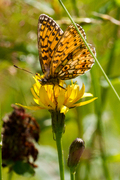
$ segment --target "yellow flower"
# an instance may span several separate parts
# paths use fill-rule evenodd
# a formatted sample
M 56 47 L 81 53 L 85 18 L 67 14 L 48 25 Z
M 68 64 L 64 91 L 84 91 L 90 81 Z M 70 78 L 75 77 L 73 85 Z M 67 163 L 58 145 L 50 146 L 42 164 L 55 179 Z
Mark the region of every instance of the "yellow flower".
M 46 85 L 42 86 L 39 81 L 39 80 L 41 77 L 38 73 L 34 78 L 36 83 L 35 83 L 31 89 L 31 91 L 34 97 L 34 100 L 37 105 L 35 106 L 24 106 L 20 104 L 17 103 L 17 105 L 19 105 L 28 109 L 35 110 L 44 109 L 53 110 L 57 110 L 61 112 L 59 113 L 63 113 L 65 114 L 71 108 L 82 106 L 89 103 L 93 101 L 98 98 L 93 98 L 89 100 L 80 102 L 77 102 L 81 99 L 87 97 L 91 97 L 94 96 L 90 93 L 85 93 L 85 85 L 83 84 L 80 90 L 79 86 L 75 82 L 74 85 L 72 81 L 71 80 L 72 84 L 67 86 L 68 87 L 63 88 L 59 87 L 65 85 L 64 81 L 60 82 L 60 86 L 56 85 L 55 86 L 51 85 Z

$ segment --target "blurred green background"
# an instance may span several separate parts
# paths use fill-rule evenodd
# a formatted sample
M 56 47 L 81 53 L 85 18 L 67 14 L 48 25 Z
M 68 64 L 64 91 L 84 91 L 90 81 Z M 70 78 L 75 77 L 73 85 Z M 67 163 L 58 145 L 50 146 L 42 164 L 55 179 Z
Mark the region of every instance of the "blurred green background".
M 64 150 L 66 174 L 66 180 L 69 179 L 69 170 L 67 167 L 67 160 L 69 147 L 73 140 L 78 137 L 84 139 L 86 146 L 86 148 L 82 156 L 80 165 L 78 167 L 76 175 L 76 180 L 119 180 L 120 178 L 120 104 L 117 98 L 105 80 L 101 71 L 96 62 L 89 73 L 75 79 L 79 83 L 83 82 L 86 87 L 86 92 L 90 92 L 95 96 L 99 98 L 92 103 L 82 107 L 71 109 L 66 115 L 66 128 L 63 137 L 63 146 Z M 39 15 L 43 13 L 48 15 L 54 19 L 64 31 L 70 23 L 64 11 L 57 0 L 1 0 L 0 3 L 0 88 L 1 116 L 2 118 L 8 113 L 12 111 L 11 104 L 19 103 L 30 106 L 33 101 L 30 89 L 34 81 L 31 75 L 23 71 L 14 68 L 13 63 L 34 73 L 38 72 L 42 74 L 38 58 L 37 37 L 37 26 Z M 120 0 L 103 0 L 99 1 L 93 0 L 62 0 L 76 22 L 80 24 L 85 30 L 88 42 L 93 44 L 96 49 L 98 59 L 111 81 L 120 96 L 120 14 Z M 47 110 L 33 111 L 27 110 L 28 113 L 35 117 L 40 125 L 41 130 L 39 144 L 39 156 L 37 162 L 36 174 L 32 177 L 24 177 L 13 173 L 12 180 L 18 179 L 45 180 L 55 180 L 59 179 L 59 174 L 57 156 L 56 145 L 53 136 L 51 126 L 50 114 Z M 8 179 L 8 169 L 3 167 L 3 180 Z

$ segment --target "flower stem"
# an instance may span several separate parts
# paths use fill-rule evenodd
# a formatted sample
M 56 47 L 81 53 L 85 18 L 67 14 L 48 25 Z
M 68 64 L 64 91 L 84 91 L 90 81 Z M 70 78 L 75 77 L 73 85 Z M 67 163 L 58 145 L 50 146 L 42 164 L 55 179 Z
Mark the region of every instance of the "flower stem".
M 63 158 L 62 145 L 62 133 L 57 132 L 56 135 L 56 142 L 58 154 L 59 165 L 60 175 L 60 179 L 63 180 L 64 180 L 64 167 Z
M 95 55 L 94 55 L 86 41 L 80 32 L 74 21 L 68 11 L 64 5 L 61 0 L 59 0 L 59 2 L 67 14 L 69 18 L 75 27 L 77 31 L 81 37 L 86 46 L 90 52 L 97 63 L 103 74 L 106 80 L 114 92 L 119 101 L 120 101 L 120 98 L 117 92 L 109 79 L 102 67 Z
M 55 133 L 55 138 L 57 147 L 58 155 L 59 165 L 60 175 L 60 179 L 63 180 L 64 180 L 64 167 L 63 158 L 62 143 L 62 134 L 64 131 L 65 122 L 64 119 L 65 121 L 65 116 L 64 114 L 59 112 L 60 111 L 54 110 L 56 111 L 50 111 L 52 120 L 52 128 L 54 135 Z
M 73 172 L 70 168 L 70 178 L 71 180 L 75 180 L 75 172 Z

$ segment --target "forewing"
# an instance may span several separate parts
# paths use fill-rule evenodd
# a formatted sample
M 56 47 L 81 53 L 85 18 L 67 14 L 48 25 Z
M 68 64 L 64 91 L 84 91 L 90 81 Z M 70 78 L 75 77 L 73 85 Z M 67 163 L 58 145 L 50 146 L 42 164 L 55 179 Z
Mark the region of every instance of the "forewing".
M 56 49 L 58 43 L 62 36 L 63 32 L 57 23 L 51 18 L 44 14 L 41 14 L 38 21 L 38 44 L 39 58 L 41 66 L 43 73 L 49 72 L 50 70 L 50 66 L 52 57 Z
M 60 41 L 59 42 L 57 49 L 53 57 L 52 61 L 51 72 L 52 76 L 57 77 L 64 80 L 67 79 L 71 79 L 83 74 L 90 69 L 94 63 L 94 59 L 85 45 L 82 39 L 78 33 L 73 25 L 70 25 L 66 30 L 63 35 Z M 86 36 L 84 31 L 80 25 L 77 25 L 83 36 L 86 40 Z M 90 47 L 94 54 L 95 54 L 95 49 L 91 44 Z

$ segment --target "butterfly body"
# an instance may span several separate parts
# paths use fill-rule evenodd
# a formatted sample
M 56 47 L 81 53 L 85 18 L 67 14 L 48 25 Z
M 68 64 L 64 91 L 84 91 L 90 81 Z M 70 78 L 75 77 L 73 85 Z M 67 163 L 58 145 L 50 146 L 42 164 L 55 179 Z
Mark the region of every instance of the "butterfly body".
M 39 58 L 42 70 L 44 75 L 42 79 L 40 79 L 40 83 L 43 85 L 48 84 L 59 84 L 60 80 L 65 80 L 72 79 L 78 76 L 83 74 L 87 71 L 91 69 L 92 65 L 94 64 L 94 60 L 92 56 L 81 38 L 73 25 L 68 26 L 64 33 L 61 29 L 53 19 L 44 14 L 43 14 L 39 16 L 38 27 L 38 44 Z M 81 26 L 77 24 L 77 26 L 81 32 L 84 38 L 86 39 L 86 36 L 84 31 Z M 95 49 L 90 43 L 89 45 L 93 53 L 95 54 Z
M 45 76 L 39 80 L 42 86 L 43 85 L 48 85 L 46 84 L 51 85 L 57 85 L 55 84 L 59 85 L 59 79 L 51 77 L 52 76 L 47 77 Z

